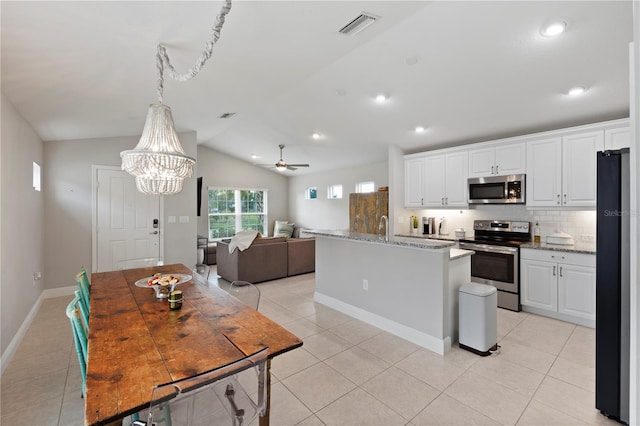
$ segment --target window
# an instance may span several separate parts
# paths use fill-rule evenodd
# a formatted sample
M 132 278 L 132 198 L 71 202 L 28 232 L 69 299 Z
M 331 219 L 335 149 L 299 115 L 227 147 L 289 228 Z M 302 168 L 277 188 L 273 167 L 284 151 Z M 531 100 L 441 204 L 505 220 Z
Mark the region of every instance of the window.
M 242 189 L 208 188 L 208 209 L 209 239 L 216 240 L 231 237 L 241 230 L 255 230 L 266 236 L 268 231 L 267 206 L 267 190 Z
M 306 190 L 305 194 L 305 198 L 308 199 L 316 199 L 317 197 L 317 187 L 308 187 Z
M 41 191 L 41 169 L 39 165 L 35 162 L 33 162 L 33 189 L 37 191 Z
M 342 185 L 340 184 L 335 184 L 337 185 L 332 185 L 328 187 L 328 194 L 327 194 L 329 199 L 341 199 L 343 191 L 342 190 Z
M 375 191 L 375 185 L 373 181 L 368 181 L 370 182 L 362 182 L 356 183 L 356 193 L 370 193 Z

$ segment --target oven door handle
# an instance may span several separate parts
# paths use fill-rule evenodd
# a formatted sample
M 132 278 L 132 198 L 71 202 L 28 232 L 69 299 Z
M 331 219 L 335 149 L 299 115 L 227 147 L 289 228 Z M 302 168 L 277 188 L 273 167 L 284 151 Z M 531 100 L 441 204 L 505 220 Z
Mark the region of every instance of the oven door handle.
M 460 248 L 479 251 L 502 254 L 515 254 L 518 252 L 518 248 L 514 247 L 497 246 L 485 244 L 465 243 L 462 242 L 459 244 Z

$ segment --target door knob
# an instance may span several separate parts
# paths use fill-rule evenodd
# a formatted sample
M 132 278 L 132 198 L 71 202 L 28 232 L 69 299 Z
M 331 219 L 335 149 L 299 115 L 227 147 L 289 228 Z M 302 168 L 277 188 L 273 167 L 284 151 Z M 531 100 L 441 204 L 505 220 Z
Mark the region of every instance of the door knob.
M 159 233 L 156 229 L 156 231 L 149 233 L 151 235 L 157 235 Z

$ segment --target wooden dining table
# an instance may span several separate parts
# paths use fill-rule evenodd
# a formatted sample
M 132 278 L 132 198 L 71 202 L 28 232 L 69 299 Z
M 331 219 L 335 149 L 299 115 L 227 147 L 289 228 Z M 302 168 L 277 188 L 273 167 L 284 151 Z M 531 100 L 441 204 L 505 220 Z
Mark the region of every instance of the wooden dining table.
M 269 347 L 269 357 L 266 366 L 266 413 L 258 419 L 260 426 L 269 425 L 270 387 L 270 359 L 301 346 L 303 341 L 259 312 L 245 305 L 225 291 L 184 265 L 169 265 L 96 273 L 91 275 L 90 309 L 85 407 L 85 425 L 119 424 L 125 417 L 149 407 L 154 386 L 192 376 L 232 363 L 265 347 Z M 192 279 L 175 287 L 183 292 L 182 309 L 170 310 L 168 299 L 158 299 L 153 289 L 135 286 L 136 282 L 155 273 L 193 275 Z

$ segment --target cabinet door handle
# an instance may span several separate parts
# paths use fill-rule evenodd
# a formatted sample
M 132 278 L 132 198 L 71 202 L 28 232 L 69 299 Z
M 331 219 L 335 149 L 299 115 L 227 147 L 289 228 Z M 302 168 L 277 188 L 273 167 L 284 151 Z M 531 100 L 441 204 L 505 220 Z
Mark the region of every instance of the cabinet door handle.
M 560 202 L 560 194 L 557 194 L 557 203 L 559 206 Z
M 562 273 L 563 269 L 563 267 L 559 267 L 559 276 L 562 277 L 563 277 Z
M 421 205 L 423 205 L 424 204 L 423 199 L 422 197 L 421 199 Z
M 553 276 L 556 276 L 556 267 L 554 264 L 553 269 L 553 274 L 552 272 Z
M 445 204 L 448 205 L 448 197 L 445 197 Z
M 498 168 L 499 170 L 499 166 L 497 164 L 495 167 L 496 175 L 500 174 L 499 173 Z
M 564 203 L 566 206 L 567 199 L 566 201 L 567 197 L 567 195 L 565 192 L 564 197 Z
M 491 175 L 494 175 L 494 166 L 491 166 Z

